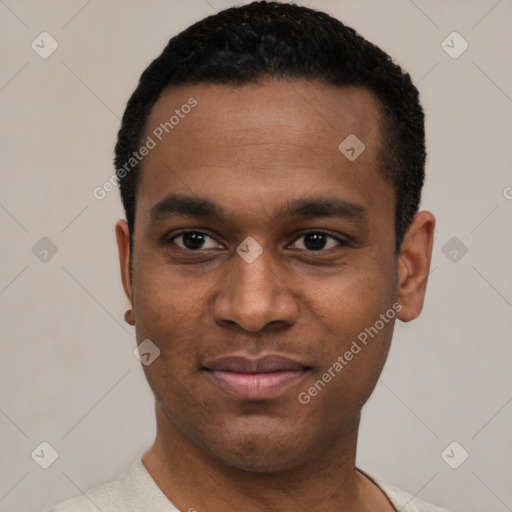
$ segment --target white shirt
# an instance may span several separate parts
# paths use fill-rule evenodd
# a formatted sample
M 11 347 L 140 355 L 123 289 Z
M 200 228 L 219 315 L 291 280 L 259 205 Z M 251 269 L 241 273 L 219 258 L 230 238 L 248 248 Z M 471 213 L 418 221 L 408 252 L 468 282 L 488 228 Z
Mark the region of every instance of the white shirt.
M 120 475 L 118 480 L 94 487 L 84 495 L 71 499 L 60 505 L 45 512 L 180 512 L 162 492 L 146 469 L 141 460 L 138 460 Z M 427 503 L 403 491 L 374 478 L 368 477 L 378 485 L 398 511 L 403 512 L 447 512 L 447 511 Z M 188 509 L 181 512 L 194 512 L 194 504 Z

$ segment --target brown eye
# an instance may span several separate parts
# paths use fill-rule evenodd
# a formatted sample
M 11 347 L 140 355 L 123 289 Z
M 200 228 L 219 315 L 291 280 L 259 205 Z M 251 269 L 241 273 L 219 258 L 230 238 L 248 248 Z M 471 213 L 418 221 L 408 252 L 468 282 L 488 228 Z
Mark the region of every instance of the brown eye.
M 299 242 L 299 246 L 291 247 L 297 249 L 303 249 L 313 251 L 320 251 L 326 249 L 330 249 L 337 246 L 341 246 L 345 245 L 342 240 L 339 239 L 322 231 L 311 231 L 304 234 L 298 239 L 294 242 L 294 246 L 298 243 L 297 241 L 303 239 L 302 245 Z
M 198 231 L 185 231 L 187 232 L 182 232 L 176 235 L 169 240 L 169 243 L 174 243 L 183 249 L 193 251 L 214 249 L 223 247 L 215 239 L 205 233 Z

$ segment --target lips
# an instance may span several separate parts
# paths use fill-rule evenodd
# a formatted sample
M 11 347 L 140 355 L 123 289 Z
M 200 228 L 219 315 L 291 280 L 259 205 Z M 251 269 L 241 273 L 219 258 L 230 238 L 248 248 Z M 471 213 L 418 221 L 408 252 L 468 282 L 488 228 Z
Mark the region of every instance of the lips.
M 203 368 L 207 375 L 213 379 L 214 383 L 230 394 L 238 398 L 250 400 L 260 400 L 269 399 L 281 394 L 295 385 L 307 374 L 310 368 L 301 363 L 290 358 L 278 355 L 269 355 L 256 359 L 252 359 L 241 356 L 229 356 L 215 359 L 206 363 Z
M 204 365 L 208 369 L 214 371 L 219 371 L 243 373 L 249 374 L 266 373 L 281 371 L 298 371 L 302 370 L 306 367 L 298 362 L 286 357 L 275 355 L 268 355 L 257 359 L 250 359 L 240 356 L 234 356 L 222 357 Z

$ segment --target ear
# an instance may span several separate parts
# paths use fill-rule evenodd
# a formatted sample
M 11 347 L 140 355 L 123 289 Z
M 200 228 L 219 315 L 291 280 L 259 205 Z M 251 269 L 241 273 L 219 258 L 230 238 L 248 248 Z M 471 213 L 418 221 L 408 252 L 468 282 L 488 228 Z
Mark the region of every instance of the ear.
M 434 235 L 435 219 L 431 212 L 423 211 L 416 214 L 403 240 L 398 265 L 398 299 L 403 308 L 397 313 L 397 317 L 405 323 L 418 317 L 423 307 L 424 299 L 430 267 Z
M 133 308 L 132 299 L 131 266 L 130 261 L 129 230 L 127 222 L 123 219 L 116 223 L 115 230 L 118 248 L 121 277 L 124 290 L 130 304 Z

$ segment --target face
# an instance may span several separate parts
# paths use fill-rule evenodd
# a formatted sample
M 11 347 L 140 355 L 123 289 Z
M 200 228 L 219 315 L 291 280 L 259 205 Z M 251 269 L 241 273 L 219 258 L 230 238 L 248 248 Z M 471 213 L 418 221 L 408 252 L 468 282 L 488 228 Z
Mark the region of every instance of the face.
M 152 110 L 143 141 L 150 137 L 156 144 L 144 158 L 137 190 L 134 241 L 131 273 L 129 267 L 127 227 L 120 221 L 117 230 L 125 288 L 133 303 L 138 343 L 150 338 L 161 354 L 144 369 L 161 413 L 160 422 L 229 466 L 254 471 L 281 470 L 307 461 L 355 428 L 361 408 L 376 384 L 389 348 L 400 295 L 400 259 L 394 254 L 394 189 L 378 172 L 381 143 L 379 104 L 370 92 L 356 88 L 340 88 L 316 83 L 269 80 L 257 85 L 187 85 L 164 92 Z M 351 133 L 363 142 L 366 149 L 355 159 L 358 149 L 342 152 L 338 147 Z M 179 121 L 162 131 L 162 127 L 179 109 Z

